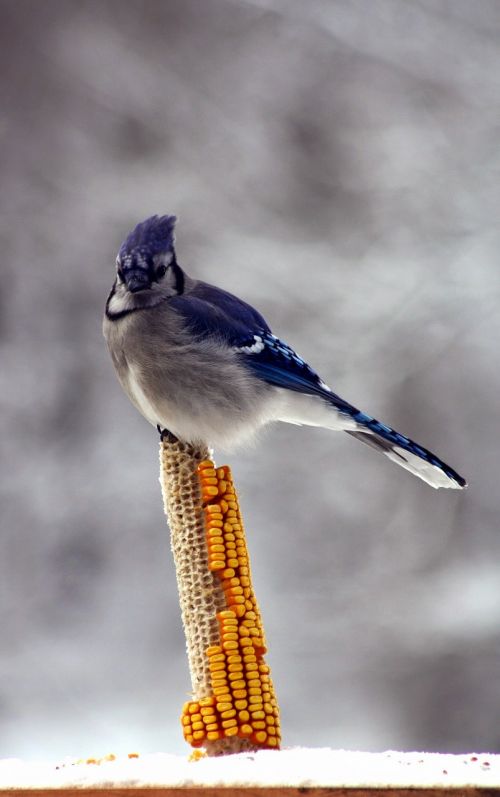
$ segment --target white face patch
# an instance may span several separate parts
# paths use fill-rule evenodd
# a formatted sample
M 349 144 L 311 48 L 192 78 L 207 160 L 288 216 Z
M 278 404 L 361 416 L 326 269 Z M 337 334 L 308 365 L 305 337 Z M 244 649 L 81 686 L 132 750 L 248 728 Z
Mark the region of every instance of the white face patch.
M 154 266 L 156 267 L 160 265 L 167 267 L 172 263 L 173 257 L 173 252 L 167 252 L 165 253 L 161 253 L 154 256 L 153 259 Z
M 116 288 L 108 304 L 108 311 L 110 315 L 114 315 L 123 313 L 135 308 L 133 295 L 129 293 L 129 292 L 124 285 L 118 278 Z
M 250 354 L 257 354 L 263 351 L 265 345 L 261 337 L 257 335 L 254 335 L 253 338 L 255 342 L 250 346 L 238 347 L 235 349 L 239 352 Z

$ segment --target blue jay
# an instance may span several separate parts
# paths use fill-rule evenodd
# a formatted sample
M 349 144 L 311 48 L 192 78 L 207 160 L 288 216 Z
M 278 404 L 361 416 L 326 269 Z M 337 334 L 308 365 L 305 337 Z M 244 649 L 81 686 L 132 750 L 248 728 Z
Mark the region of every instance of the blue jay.
M 106 303 L 104 333 L 119 381 L 132 402 L 150 423 L 187 442 L 204 442 L 210 445 L 227 447 L 250 439 L 260 427 L 274 420 L 344 431 L 380 451 L 393 461 L 434 487 L 463 488 L 467 484 L 462 477 L 428 450 L 348 403 L 333 392 L 295 351 L 275 336 L 262 316 L 251 306 L 228 292 L 188 276 L 177 263 L 174 234 L 176 216 L 152 216 L 136 226 L 124 241 L 118 253 L 116 278 Z

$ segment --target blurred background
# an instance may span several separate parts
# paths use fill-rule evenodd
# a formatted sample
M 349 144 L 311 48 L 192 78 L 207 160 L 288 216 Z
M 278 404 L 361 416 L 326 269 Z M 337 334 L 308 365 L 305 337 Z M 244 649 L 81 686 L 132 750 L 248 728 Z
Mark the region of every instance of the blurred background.
M 268 430 L 250 451 L 215 452 L 218 463 L 231 463 L 241 494 L 255 582 L 270 646 L 268 657 L 281 705 L 285 744 L 379 750 L 499 751 L 500 675 L 499 400 L 500 4 L 492 0 L 182 0 L 0 0 L 1 163 L 0 398 L 1 477 L 0 592 L 0 756 L 46 757 L 156 751 L 187 753 L 177 718 L 190 687 L 169 539 L 158 482 L 158 435 L 130 405 L 117 384 L 101 333 L 101 313 L 114 276 L 115 253 L 130 228 L 150 214 L 176 213 L 178 259 L 189 273 L 236 292 L 259 308 L 276 332 L 298 350 L 342 396 L 431 448 L 471 481 L 467 493 L 434 490 L 346 435 L 282 425 Z

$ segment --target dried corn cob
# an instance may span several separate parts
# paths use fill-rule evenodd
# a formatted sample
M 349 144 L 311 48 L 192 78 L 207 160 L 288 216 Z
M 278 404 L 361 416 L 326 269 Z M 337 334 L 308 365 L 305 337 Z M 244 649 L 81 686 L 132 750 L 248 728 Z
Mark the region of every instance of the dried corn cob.
M 185 631 L 194 699 L 184 705 L 181 720 L 185 739 L 195 748 L 204 746 L 210 755 L 265 747 L 278 748 L 280 739 L 278 708 L 268 668 L 263 659 L 266 648 L 260 614 L 251 583 L 248 555 L 239 507 L 229 468 L 215 468 L 205 447 L 194 448 L 181 442 L 163 439 L 160 447 L 161 479 L 165 507 L 171 531 L 171 540 L 177 576 L 182 617 Z
M 217 613 L 219 629 L 219 642 L 208 647 L 205 652 L 209 663 L 212 694 L 203 700 L 186 703 L 181 716 L 185 739 L 194 746 L 226 737 L 248 738 L 257 747 L 278 748 L 280 739 L 278 708 L 268 667 L 263 660 L 266 647 L 260 614 L 251 583 L 248 554 L 240 511 L 230 470 L 227 466 L 216 468 L 208 458 L 198 465 L 205 519 L 209 569 L 219 577 L 224 593 L 225 608 Z

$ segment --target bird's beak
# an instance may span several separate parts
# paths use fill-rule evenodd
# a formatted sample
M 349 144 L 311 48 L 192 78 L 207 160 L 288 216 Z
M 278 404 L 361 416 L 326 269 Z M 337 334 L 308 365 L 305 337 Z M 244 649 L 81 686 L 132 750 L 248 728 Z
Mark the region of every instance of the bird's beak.
M 134 270 L 127 273 L 125 277 L 128 290 L 133 293 L 150 288 L 150 281 L 147 273 L 143 270 Z

